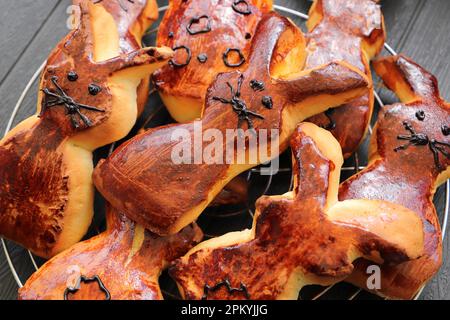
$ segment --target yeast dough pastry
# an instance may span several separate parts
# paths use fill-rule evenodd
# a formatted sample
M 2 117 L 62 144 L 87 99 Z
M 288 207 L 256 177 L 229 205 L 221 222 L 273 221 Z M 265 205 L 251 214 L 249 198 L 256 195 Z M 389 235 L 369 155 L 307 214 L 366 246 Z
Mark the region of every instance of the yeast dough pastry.
M 218 73 L 247 68 L 247 60 L 253 38 L 257 25 L 263 14 L 269 12 L 272 8 L 272 0 L 251 0 L 239 1 L 233 0 L 215 1 L 193 0 L 188 1 L 170 0 L 169 6 L 158 29 L 157 45 L 170 47 L 176 49 L 176 55 L 171 62 L 153 74 L 154 83 L 165 105 L 173 118 L 179 122 L 185 122 L 201 118 L 204 112 L 203 108 L 207 89 Z M 237 191 L 244 191 L 241 195 L 235 192 L 235 187 L 241 184 L 239 179 L 233 179 L 223 192 L 219 193 L 214 203 L 228 204 L 241 203 L 245 200 L 246 191 L 241 188 Z M 293 62 L 297 62 L 299 71 L 304 63 L 304 59 L 291 59 L 290 64 L 294 68 Z M 281 50 L 278 54 L 278 60 L 290 60 Z M 294 52 L 289 48 L 292 56 Z M 277 68 L 282 67 L 281 62 Z
M 392 298 L 411 299 L 440 268 L 442 257 L 442 238 L 439 222 L 433 202 L 433 197 L 438 186 L 450 178 L 450 105 L 441 98 L 437 80 L 434 76 L 405 56 L 403 55 L 380 59 L 374 63 L 375 70 L 381 77 L 386 85 L 397 94 L 402 102 L 382 108 L 371 142 L 370 162 L 368 167 L 342 184 L 339 193 L 340 200 L 360 198 L 386 200 L 406 207 L 418 213 L 423 221 L 425 237 L 425 251 L 423 258 L 394 267 L 383 265 L 381 275 L 381 289 L 376 293 Z M 350 281 L 366 289 L 367 267 L 368 261 L 360 261 L 359 266 Z
M 125 54 L 142 48 L 142 37 L 146 31 L 158 18 L 159 14 L 156 0 L 135 0 L 131 1 L 125 0 L 92 0 L 93 3 L 98 4 L 94 8 L 92 23 L 94 23 L 98 32 L 97 37 L 102 44 L 112 46 L 110 50 L 96 50 L 95 57 L 96 61 L 106 60 L 114 57 L 121 53 Z M 142 81 L 137 90 L 137 97 L 138 115 L 142 112 L 148 99 L 150 77 L 145 77 Z M 102 14 L 105 9 L 112 17 L 115 23 L 115 28 L 110 29 L 102 27 L 105 20 L 111 18 Z M 119 39 L 119 51 L 112 47 L 117 45 L 116 40 L 108 39 L 117 32 Z M 73 0 L 73 4 L 77 5 L 86 0 Z
M 418 215 L 404 207 L 387 202 L 362 199 L 338 202 L 339 177 L 343 159 L 340 146 L 329 132 L 310 123 L 302 123 L 290 141 L 293 154 L 295 183 L 293 192 L 279 196 L 264 196 L 258 200 L 252 229 L 228 234 L 202 243 L 195 247 L 185 256 L 179 259 L 169 271 L 178 284 L 182 295 L 188 299 L 297 299 L 299 291 L 303 286 L 310 284 L 328 285 L 341 280 L 353 271 L 352 262 L 359 257 L 396 263 L 420 257 L 423 250 L 423 233 L 421 220 Z
M 162 296 L 158 281 L 161 271 L 167 267 L 171 261 L 181 256 L 202 239 L 202 232 L 196 225 L 188 226 L 177 235 L 161 238 L 145 230 L 131 221 L 121 214 L 109 207 L 107 211 L 107 231 L 89 240 L 80 243 L 61 253 L 43 265 L 37 272 L 33 274 L 19 291 L 19 299 L 30 300 L 102 300 L 106 299 L 119 300 L 160 300 Z
M 307 25 L 309 31 L 306 35 L 308 56 L 305 64 L 309 69 L 334 60 L 344 60 L 356 67 L 367 75 L 372 84 L 371 72 L 369 62 L 382 50 L 386 36 L 383 16 L 378 1 L 368 0 L 316 0 L 311 8 Z M 337 109 L 333 109 L 319 115 L 315 116 L 308 120 L 331 131 L 343 148 L 343 153 L 345 158 L 349 157 L 356 150 L 365 136 L 371 119 L 374 103 L 373 89 L 368 89 L 366 93 L 360 97 Z
M 252 40 L 255 34 L 257 25 L 264 13 L 268 13 L 272 8 L 272 0 L 246 0 L 242 1 L 230 0 L 213 1 L 197 0 L 184 1 L 180 0 L 170 0 L 168 9 L 159 27 L 157 41 L 157 46 L 167 46 L 173 48 L 176 52 L 172 62 L 155 73 L 153 79 L 160 95 L 171 116 L 178 122 L 187 122 L 202 117 L 207 88 L 219 73 L 246 68 Z
M 131 219 L 160 235 L 174 234 L 196 219 L 206 207 L 230 180 L 242 172 L 278 156 L 278 148 L 282 151 L 287 148 L 289 138 L 298 123 L 311 116 L 347 102 L 364 93 L 369 85 L 366 76 L 346 63 L 336 62 L 294 74 L 288 79 L 278 79 L 275 71 L 277 50 L 287 52 L 286 48 L 298 48 L 298 43 L 304 43 L 301 32 L 287 19 L 272 12 L 262 19 L 256 31 L 246 71 L 220 74 L 207 90 L 205 114 L 201 121 L 165 126 L 147 131 L 124 144 L 108 159 L 99 163 L 94 173 L 94 180 L 98 189 L 114 206 L 122 211 Z M 172 150 L 181 142 L 173 136 L 181 131 L 186 134 L 182 141 L 192 141 L 210 129 L 226 138 L 227 129 L 234 130 L 238 128 L 247 130 L 247 137 L 264 134 L 267 139 L 259 139 L 252 149 L 260 156 L 253 160 L 247 160 L 249 150 L 237 149 L 236 157 L 245 156 L 242 164 L 217 150 L 219 157 L 213 164 L 203 161 L 198 164 L 194 162 L 175 163 Z M 219 142 L 222 150 L 234 150 L 236 141 L 241 134 L 237 134 L 231 140 L 223 139 Z M 194 155 L 200 147 L 192 143 L 187 149 Z M 202 139 L 201 143 L 204 150 L 209 144 Z M 279 136 L 272 137 L 273 129 Z
M 82 1 L 79 27 L 71 32 L 52 52 L 41 77 L 38 99 L 38 114 L 27 119 L 14 128 L 0 143 L 0 235 L 19 243 L 41 257 L 50 257 L 79 241 L 87 230 L 92 218 L 94 191 L 91 177 L 93 169 L 92 152 L 97 148 L 122 138 L 130 131 L 135 122 L 137 114 L 137 89 L 143 80 L 172 57 L 172 51 L 167 48 L 145 48 L 125 53 L 121 52 L 120 42 L 126 40 L 119 37 L 114 17 L 100 4 L 94 4 L 90 1 Z

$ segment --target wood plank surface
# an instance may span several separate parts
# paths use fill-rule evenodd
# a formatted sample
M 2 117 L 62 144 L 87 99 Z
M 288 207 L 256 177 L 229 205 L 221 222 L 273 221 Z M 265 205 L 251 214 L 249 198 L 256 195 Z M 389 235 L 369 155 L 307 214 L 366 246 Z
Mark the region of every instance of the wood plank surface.
M 27 82 L 54 46 L 68 31 L 66 27 L 67 14 L 66 10 L 71 0 L 0 0 L 1 7 L 0 16 L 0 48 L 2 55 L 0 62 L 0 95 L 2 103 L 0 110 L 0 132 L 2 135 L 15 104 Z M 450 101 L 450 65 L 449 61 L 450 51 L 449 37 L 450 33 L 450 25 L 448 21 L 450 14 L 450 0 L 386 0 L 382 2 L 388 33 L 388 41 L 394 49 L 407 54 L 436 75 L 440 81 L 441 95 Z M 444 244 L 444 263 L 441 271 L 424 291 L 423 299 L 450 299 L 450 258 L 448 252 L 450 248 L 450 237 L 448 236 Z M 0 299 L 15 299 L 17 295 L 17 286 L 7 264 L 3 251 L 0 251 Z M 8 242 L 12 259 L 23 281 L 30 275 L 33 270 L 30 260 L 25 250 Z M 24 106 L 19 112 L 16 123 L 34 112 L 37 88 L 36 84 L 24 102 Z M 275 0 L 276 4 L 306 12 L 312 2 L 304 0 Z M 442 211 L 443 198 L 445 194 L 441 188 L 437 202 L 441 204 L 438 210 Z M 383 99 L 394 100 L 392 95 L 383 92 Z M 160 5 L 166 4 L 168 0 L 158 1 Z M 300 22 L 299 18 L 294 20 Z
M 9 0 L 0 0 L 0 28 L 1 32 L 0 43 L 0 51 L 2 54 L 0 61 L 0 85 L 11 71 L 12 67 L 16 64 L 23 54 L 27 51 L 29 43 L 33 40 L 36 35 L 40 33 L 42 27 L 54 10 L 59 0 L 46 0 L 42 1 L 30 0 L 11 1 Z

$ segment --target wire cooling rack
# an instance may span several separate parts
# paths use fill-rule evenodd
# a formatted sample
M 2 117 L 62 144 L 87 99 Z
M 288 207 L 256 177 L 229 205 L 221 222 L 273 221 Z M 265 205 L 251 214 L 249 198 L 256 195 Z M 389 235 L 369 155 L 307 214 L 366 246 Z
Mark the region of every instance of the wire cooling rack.
M 234 231 L 251 226 L 254 212 L 254 203 L 261 195 L 280 194 L 293 189 L 293 178 L 290 163 L 290 157 L 287 153 L 280 156 L 281 169 L 275 174 L 262 176 L 258 174 L 262 167 L 251 169 L 243 175 L 249 185 L 250 194 L 248 202 L 244 205 L 212 207 L 207 209 L 198 222 L 205 233 L 206 238 L 216 237 L 229 231 Z M 345 283 L 340 283 L 329 287 L 311 286 L 304 288 L 299 295 L 299 299 L 345 299 L 352 300 L 358 298 L 379 298 L 366 292 L 361 289 Z M 138 121 L 136 127 L 128 138 L 133 136 L 141 129 L 152 127 L 167 123 L 172 121 L 158 97 L 156 92 L 153 88 L 150 92 L 150 99 L 149 104 L 153 107 L 149 108 Z M 29 81 L 20 96 L 12 112 L 5 131 L 5 136 L 12 127 L 19 111 L 23 106 L 23 102 L 35 84 L 47 61 L 44 61 Z M 342 169 L 342 178 L 344 179 L 363 169 L 364 165 L 360 164 L 360 159 L 367 159 L 367 154 L 363 146 L 353 157 L 347 161 Z M 21 288 L 29 275 L 18 273 L 18 267 L 12 258 L 8 246 L 8 241 L 0 238 L 4 253 L 12 274 L 18 286 Z M 445 238 L 449 212 L 450 194 L 450 179 L 444 187 L 445 199 L 444 209 L 439 213 L 442 229 L 442 237 Z M 102 231 L 105 227 L 105 222 L 103 211 L 104 203 L 96 204 L 96 217 L 87 238 Z M 160 281 L 163 294 L 166 298 L 173 299 L 179 298 L 176 287 L 166 274 L 163 274 Z M 275 10 L 306 21 L 309 15 L 286 7 L 275 5 Z M 35 258 L 29 250 L 28 257 L 34 271 L 38 269 L 45 261 L 39 258 Z M 148 31 L 143 41 L 148 45 L 154 44 L 157 27 Z M 104 150 L 97 152 L 97 158 L 111 153 L 117 144 L 113 144 Z M 384 103 L 375 90 L 375 97 L 379 108 L 384 108 Z M 392 55 L 396 55 L 395 50 L 386 43 L 385 50 Z M 169 6 L 163 6 L 159 8 L 159 12 L 165 12 Z M 366 144 L 372 132 L 372 125 L 369 129 L 369 135 L 366 139 Z M 418 299 L 424 288 L 414 297 Z

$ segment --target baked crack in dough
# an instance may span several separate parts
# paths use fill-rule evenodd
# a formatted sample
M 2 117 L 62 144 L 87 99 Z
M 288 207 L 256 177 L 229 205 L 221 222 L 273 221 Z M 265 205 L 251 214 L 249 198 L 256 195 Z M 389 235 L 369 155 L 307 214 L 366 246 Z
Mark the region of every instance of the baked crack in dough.
M 407 57 L 401 55 L 377 60 L 374 64 L 375 71 L 383 80 L 387 87 L 396 93 L 402 102 L 382 108 L 371 141 L 369 156 L 370 160 L 368 167 L 342 184 L 339 193 L 340 200 L 359 198 L 386 200 L 406 207 L 420 215 L 423 221 L 425 237 L 425 253 L 420 259 L 395 266 L 382 265 L 381 289 L 375 293 L 392 298 L 411 299 L 440 269 L 442 258 L 442 236 L 438 218 L 433 202 L 433 197 L 437 188 L 450 178 L 450 105 L 442 99 L 439 92 L 437 79 L 430 73 Z M 366 269 L 368 262 L 361 259 L 355 272 L 349 280 L 366 289 Z
M 101 3 L 95 5 L 90 1 L 80 1 L 80 24 L 52 51 L 41 77 L 38 99 L 38 114 L 27 119 L 14 128 L 0 143 L 0 235 L 20 244 L 39 256 L 49 258 L 78 242 L 86 232 L 91 222 L 93 210 L 94 187 L 92 181 L 92 152 L 97 148 L 118 140 L 126 136 L 135 123 L 137 114 L 138 88 L 151 73 L 171 59 L 173 52 L 168 48 L 144 48 L 124 53 L 120 43 L 127 40 L 121 37 L 113 17 Z M 138 18 L 132 21 L 124 20 L 123 23 L 140 23 Z
M 119 300 L 159 300 L 163 298 L 159 286 L 158 279 L 163 269 L 167 268 L 170 262 L 183 255 L 202 239 L 202 231 L 195 225 L 188 226 L 177 235 L 161 238 L 149 232 L 132 222 L 123 215 L 108 206 L 106 215 L 107 221 L 107 230 L 94 238 L 77 244 L 56 256 L 45 264 L 35 273 L 31 276 L 24 286 L 19 291 L 19 299 L 28 300 L 102 300 L 106 299 Z
M 307 25 L 309 31 L 306 35 L 308 56 L 306 62 L 307 69 L 335 60 L 343 60 L 353 65 L 366 74 L 372 85 L 370 61 L 382 51 L 386 36 L 383 16 L 378 1 L 366 0 L 316 0 L 310 10 Z M 365 136 L 369 126 L 372 115 L 374 103 L 374 94 L 372 89 L 368 89 L 366 93 L 360 97 L 337 109 L 332 109 L 307 120 L 331 131 L 343 148 L 344 157 L 347 158 L 356 151 Z
M 160 235 L 174 234 L 195 220 L 229 181 L 241 173 L 278 156 L 278 150 L 270 150 L 271 129 L 278 130 L 279 138 L 277 145 L 282 152 L 288 147 L 288 140 L 298 123 L 311 116 L 347 102 L 366 92 L 369 85 L 366 75 L 344 62 L 333 62 L 314 69 L 305 70 L 285 79 L 276 78 L 277 51 L 286 52 L 286 47 L 296 47 L 304 41 L 301 31 L 287 19 L 271 12 L 262 19 L 255 34 L 247 69 L 242 73 L 238 71 L 218 75 L 207 91 L 205 114 L 201 121 L 166 126 L 149 130 L 125 143 L 106 160 L 99 163 L 94 173 L 94 180 L 98 189 L 113 206 L 150 230 Z M 194 140 L 195 127 L 200 123 L 202 127 L 201 136 L 208 129 L 218 130 L 225 138 L 227 129 L 249 129 L 250 134 L 265 129 L 268 136 L 267 143 L 259 141 L 257 145 L 259 158 L 255 161 L 231 162 L 224 158 L 221 164 L 176 164 L 172 158 L 172 151 L 180 141 L 172 138 L 173 133 L 182 130 L 188 133 L 190 140 Z M 237 137 L 230 142 L 223 139 L 223 150 L 234 150 Z M 247 150 L 236 152 L 236 156 L 248 159 Z M 203 149 L 209 145 L 203 142 Z M 300 53 L 304 58 L 304 48 Z
M 419 257 L 423 251 L 424 241 L 422 221 L 416 213 L 404 207 L 385 201 L 360 199 L 338 202 L 339 181 L 343 157 L 339 144 L 329 132 L 310 123 L 304 123 L 299 126 L 290 143 L 293 151 L 294 191 L 280 196 L 263 196 L 258 200 L 252 229 L 231 233 L 201 243 L 176 262 L 168 271 L 177 282 L 183 296 L 188 299 L 297 299 L 299 291 L 303 286 L 311 284 L 329 285 L 338 282 L 352 273 L 354 259 L 365 257 L 371 260 L 398 263 Z

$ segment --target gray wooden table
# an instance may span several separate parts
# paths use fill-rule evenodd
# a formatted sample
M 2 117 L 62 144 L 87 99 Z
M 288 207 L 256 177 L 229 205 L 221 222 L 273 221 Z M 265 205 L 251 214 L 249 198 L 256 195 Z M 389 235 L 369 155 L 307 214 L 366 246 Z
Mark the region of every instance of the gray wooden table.
M 4 132 L 10 115 L 22 91 L 30 78 L 58 41 L 67 33 L 66 22 L 68 18 L 66 11 L 71 2 L 70 0 L 0 0 L 0 95 L 1 99 L 0 116 L 0 133 Z M 396 51 L 405 53 L 434 73 L 440 81 L 441 95 L 450 102 L 450 0 L 386 0 L 382 3 L 389 35 L 388 41 Z M 450 299 L 450 261 L 448 251 L 450 247 L 450 237 L 447 236 L 444 246 L 444 264 L 439 274 L 435 277 L 422 296 L 425 299 Z M 17 286 L 11 274 L 3 252 L 0 252 L 0 299 L 16 299 Z M 21 275 L 28 275 L 32 272 L 30 260 L 25 250 L 17 246 L 9 245 L 11 256 Z M 37 89 L 35 85 L 32 94 L 28 95 L 24 102 L 24 107 L 20 110 L 17 119 L 22 120 L 34 112 Z M 275 0 L 276 4 L 307 12 L 311 2 L 304 0 Z M 158 1 L 161 5 L 166 4 L 167 0 Z M 384 99 L 394 99 L 387 95 Z

